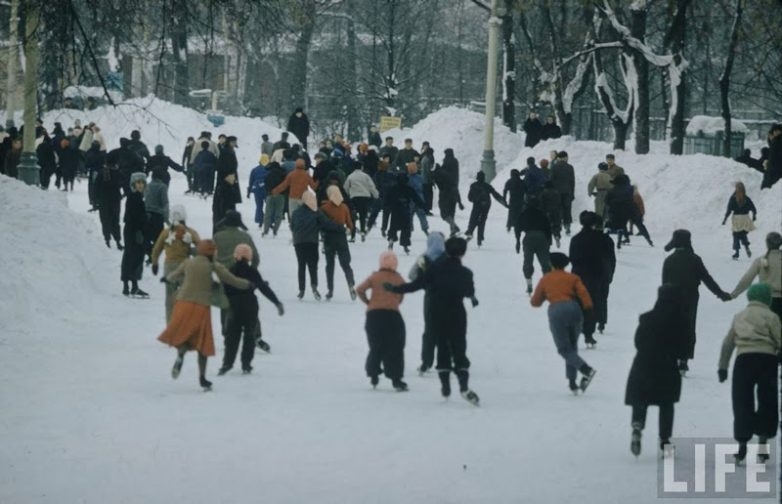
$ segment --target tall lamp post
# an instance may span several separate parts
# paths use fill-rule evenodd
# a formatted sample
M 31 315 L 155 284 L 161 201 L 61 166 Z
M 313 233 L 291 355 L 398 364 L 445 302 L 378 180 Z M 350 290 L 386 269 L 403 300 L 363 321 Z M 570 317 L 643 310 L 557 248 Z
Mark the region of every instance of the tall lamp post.
M 14 127 L 14 114 L 15 110 L 14 97 L 16 86 L 16 76 L 17 70 L 16 65 L 19 58 L 18 37 L 18 8 L 19 0 L 12 0 L 11 7 L 9 33 L 9 47 L 7 64 L 6 109 L 6 128 Z
M 496 108 L 496 89 L 497 83 L 498 49 L 499 30 L 502 22 L 498 6 L 499 0 L 491 0 L 491 12 L 489 20 L 489 33 L 487 65 L 485 111 L 485 139 L 481 170 L 486 176 L 487 181 L 493 180 L 496 175 L 496 163 L 494 149 L 494 124 Z
M 38 45 L 39 11 L 36 2 L 25 2 L 25 30 L 24 47 L 25 61 L 24 84 L 24 115 L 23 150 L 18 168 L 18 178 L 29 185 L 38 185 L 40 181 L 39 169 L 35 147 L 36 122 L 39 54 Z

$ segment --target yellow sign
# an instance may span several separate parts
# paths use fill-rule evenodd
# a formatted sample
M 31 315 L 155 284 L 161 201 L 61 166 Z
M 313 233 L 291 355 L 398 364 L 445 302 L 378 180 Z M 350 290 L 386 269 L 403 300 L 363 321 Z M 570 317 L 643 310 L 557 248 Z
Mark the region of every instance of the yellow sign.
M 389 130 L 397 128 L 401 128 L 401 117 L 387 116 L 381 116 L 380 121 L 380 125 L 379 129 L 381 133 Z

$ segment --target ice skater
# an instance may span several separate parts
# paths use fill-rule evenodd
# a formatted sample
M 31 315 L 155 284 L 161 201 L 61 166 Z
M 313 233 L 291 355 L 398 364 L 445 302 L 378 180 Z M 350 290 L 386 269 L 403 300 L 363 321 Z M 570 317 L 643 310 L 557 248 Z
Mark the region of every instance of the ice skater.
M 738 260 L 741 245 L 744 246 L 747 257 L 751 257 L 750 243 L 748 240 L 748 233 L 755 229 L 754 222 L 757 216 L 757 210 L 753 202 L 746 194 L 744 183 L 738 182 L 735 185 L 735 190 L 729 199 L 725 215 L 722 224 L 726 224 L 728 217 L 731 217 L 731 224 L 733 240 L 733 247 L 734 253 L 731 258 Z M 752 215 L 750 219 L 750 212 Z
M 484 172 L 478 172 L 476 176 L 476 181 L 470 185 L 468 196 L 468 200 L 473 203 L 468 226 L 465 237 L 468 241 L 472 239 L 473 233 L 477 226 L 477 244 L 480 248 L 485 238 L 485 229 L 486 223 L 491 206 L 491 199 L 493 198 L 506 208 L 509 206 L 504 197 L 489 184 L 486 181 Z
M 441 258 L 445 253 L 445 238 L 442 232 L 435 231 L 429 234 L 427 238 L 427 250 L 416 261 L 409 273 L 408 277 L 412 282 L 425 275 L 435 262 Z M 424 301 L 424 331 L 422 336 L 421 363 L 417 370 L 421 376 L 428 371 L 434 365 L 434 360 L 436 343 L 432 329 L 431 312 L 431 295 L 429 290 L 425 290 Z

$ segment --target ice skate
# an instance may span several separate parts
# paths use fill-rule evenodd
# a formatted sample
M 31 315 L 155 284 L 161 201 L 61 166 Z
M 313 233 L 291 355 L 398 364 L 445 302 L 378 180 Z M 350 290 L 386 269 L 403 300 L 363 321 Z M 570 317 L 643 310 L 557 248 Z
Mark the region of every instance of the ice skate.
M 748 244 L 746 245 L 745 246 L 745 250 L 748 258 L 751 258 L 752 256 L 752 254 Z
M 377 389 L 376 388 L 379 382 L 379 380 L 378 376 L 371 376 L 370 379 L 370 383 L 373 389 Z
M 675 456 L 675 446 L 668 440 L 661 440 L 660 445 L 660 457 L 663 459 L 673 459 Z
M 124 286 L 122 292 L 123 295 L 127 297 L 130 295 L 130 291 L 128 287 L 126 286 Z
M 398 392 L 405 392 L 409 390 L 408 386 L 405 382 L 400 379 L 397 379 L 392 382 L 394 390 Z
M 569 380 L 569 389 L 574 396 L 577 396 L 580 389 L 579 385 L 577 384 L 575 380 L 571 380 L 570 382 Z
M 271 353 L 271 349 L 269 344 L 267 342 L 260 338 L 259 337 L 256 341 L 256 346 L 263 351 L 267 353 Z
M 738 260 L 739 256 L 739 251 L 737 250 L 735 250 L 734 254 L 731 256 L 733 260 Z
M 249 365 L 242 367 L 242 374 L 247 375 L 247 374 L 251 374 L 253 370 L 253 367 Z
M 316 287 L 313 286 L 312 289 L 313 296 L 316 301 L 321 301 L 321 296 L 319 292 Z
M 473 391 L 469 389 L 461 392 L 461 396 L 467 401 L 476 407 L 479 406 L 479 398 L 477 394 Z
M 302 290 L 298 292 L 297 297 L 300 300 L 302 300 L 304 296 L 304 291 Z
M 605 328 L 605 324 L 601 322 L 601 323 L 598 324 L 597 328 L 599 333 L 602 334 L 604 333 Z
M 141 298 L 149 298 L 149 294 L 142 290 L 136 286 L 131 289 L 130 294 L 132 297 Z
M 581 380 L 580 385 L 581 392 L 585 392 L 588 387 L 596 374 L 596 369 L 586 366 L 586 370 L 582 371 L 584 375 Z
M 217 375 L 219 376 L 223 376 L 232 368 L 227 367 L 221 367 L 218 371 Z
M 429 371 L 429 367 L 428 367 L 423 364 L 421 364 L 417 369 L 418 374 L 422 377 Z
M 333 292 L 334 291 L 330 290 L 326 292 L 325 298 L 328 302 L 329 301 L 333 298 Z
M 585 340 L 586 348 L 589 349 L 594 349 L 596 346 L 597 341 L 591 336 L 585 336 Z
M 352 286 L 349 286 L 349 294 L 352 301 L 355 301 L 357 297 L 357 295 L 354 286 L 350 285 Z
M 757 464 L 766 464 L 770 458 L 768 451 L 768 439 L 764 436 L 758 436 L 758 445 Z
M 206 380 L 203 376 L 199 378 L 199 383 L 202 388 L 205 392 L 211 391 L 212 389 L 212 382 Z
M 632 454 L 637 457 L 641 454 L 641 445 L 642 429 L 640 425 L 636 423 L 633 423 L 632 428 L 631 440 L 631 444 L 630 449 Z
M 178 354 L 174 364 L 172 368 L 171 375 L 173 379 L 177 379 L 179 377 L 183 363 L 184 356 L 184 352 L 178 352 Z

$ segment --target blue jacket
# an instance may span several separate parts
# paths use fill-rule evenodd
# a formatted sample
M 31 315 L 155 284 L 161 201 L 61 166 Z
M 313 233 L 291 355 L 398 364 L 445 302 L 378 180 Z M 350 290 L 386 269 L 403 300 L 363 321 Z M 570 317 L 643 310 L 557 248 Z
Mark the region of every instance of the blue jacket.
M 248 187 L 248 198 L 251 192 L 261 199 L 265 199 L 267 193 L 265 185 L 265 181 L 268 171 L 265 166 L 259 165 L 251 171 Z
M 408 174 L 408 185 L 414 190 L 421 200 L 424 200 L 423 185 L 423 177 L 420 173 Z
M 529 193 L 536 193 L 542 191 L 543 187 L 548 179 L 545 172 L 537 166 L 528 166 L 526 169 L 526 173 L 524 181 Z

